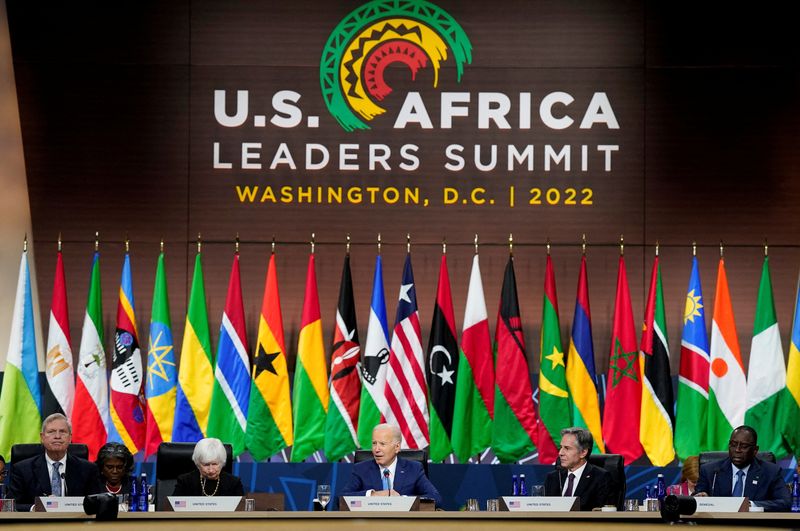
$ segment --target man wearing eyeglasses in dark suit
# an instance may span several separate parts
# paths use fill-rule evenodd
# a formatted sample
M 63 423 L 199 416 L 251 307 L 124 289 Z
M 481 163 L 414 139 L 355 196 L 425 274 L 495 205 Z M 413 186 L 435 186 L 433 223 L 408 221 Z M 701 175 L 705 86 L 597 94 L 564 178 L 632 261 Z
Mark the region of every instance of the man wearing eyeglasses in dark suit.
M 747 497 L 750 501 L 751 506 L 763 507 L 765 511 L 777 512 L 790 510 L 791 498 L 783 480 L 782 470 L 778 465 L 756 458 L 758 450 L 757 434 L 753 428 L 748 426 L 741 426 L 733 430 L 729 443 L 728 458 L 707 464 L 701 467 L 700 476 L 695 489 L 695 496 L 720 496 Z

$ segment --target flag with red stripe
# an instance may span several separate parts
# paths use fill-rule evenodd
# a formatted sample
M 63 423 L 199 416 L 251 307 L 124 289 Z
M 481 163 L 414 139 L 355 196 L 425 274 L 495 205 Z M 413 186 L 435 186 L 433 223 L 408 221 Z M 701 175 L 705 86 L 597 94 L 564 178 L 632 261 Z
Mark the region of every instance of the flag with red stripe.
M 43 417 L 56 412 L 62 413 L 68 417 L 72 416 L 75 388 L 75 378 L 71 345 L 65 277 L 62 254 L 59 249 L 57 256 L 57 260 L 50 316 L 46 358 L 46 384 L 43 395 Z
M 400 428 L 402 436 L 402 446 L 406 448 L 423 448 L 428 446 L 429 438 L 427 398 L 427 389 L 418 309 L 410 254 L 407 254 L 402 279 L 390 352 L 389 367 L 385 389 L 386 405 L 382 413 L 385 422 L 396 425 Z

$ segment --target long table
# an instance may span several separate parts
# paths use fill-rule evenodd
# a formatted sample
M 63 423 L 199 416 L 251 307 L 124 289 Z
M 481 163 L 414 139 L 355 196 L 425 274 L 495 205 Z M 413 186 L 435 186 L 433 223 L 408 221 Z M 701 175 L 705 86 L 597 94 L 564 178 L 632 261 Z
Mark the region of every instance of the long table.
M 89 521 L 94 530 L 140 529 L 145 525 L 149 531 L 172 530 L 182 531 L 221 530 L 229 531 L 267 526 L 295 531 L 344 530 L 406 530 L 411 526 L 438 531 L 449 531 L 529 529 L 532 523 L 551 529 L 574 530 L 576 525 L 595 531 L 619 531 L 620 527 L 632 529 L 664 527 L 659 513 L 649 512 L 451 512 L 446 511 L 389 513 L 306 512 L 290 511 L 284 512 L 186 513 L 162 512 L 140 513 L 120 513 L 118 520 L 102 522 L 82 514 L 50 513 L 0 513 L 0 524 L 5 529 L 30 529 L 33 524 L 46 527 L 58 527 L 59 531 L 77 529 L 85 530 Z M 739 529 L 800 528 L 800 513 L 699 513 L 686 520 L 702 525 L 716 525 L 735 526 Z

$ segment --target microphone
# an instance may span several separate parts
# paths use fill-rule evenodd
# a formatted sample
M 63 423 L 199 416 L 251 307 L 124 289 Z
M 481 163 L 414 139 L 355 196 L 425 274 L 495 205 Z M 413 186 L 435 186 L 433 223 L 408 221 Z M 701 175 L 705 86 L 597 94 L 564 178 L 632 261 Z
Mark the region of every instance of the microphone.
M 385 478 L 387 485 L 388 491 L 388 495 L 391 496 L 391 490 L 392 488 L 390 480 L 390 473 L 388 469 L 384 469 L 383 473 L 383 477 Z
M 65 474 L 66 473 L 62 472 L 60 473 L 60 477 L 63 483 L 63 493 L 65 497 L 68 496 L 67 489 L 67 485 L 66 481 Z
M 711 493 L 710 494 L 712 497 L 714 494 L 715 484 L 719 470 L 715 470 L 714 475 L 712 481 Z

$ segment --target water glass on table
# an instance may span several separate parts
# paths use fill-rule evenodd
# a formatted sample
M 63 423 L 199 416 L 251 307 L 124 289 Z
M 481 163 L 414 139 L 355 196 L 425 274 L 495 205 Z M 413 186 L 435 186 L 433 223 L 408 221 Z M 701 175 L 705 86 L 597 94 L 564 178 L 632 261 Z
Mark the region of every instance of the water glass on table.
M 474 512 L 480 511 L 478 500 L 474 498 L 469 498 L 468 500 L 467 498 L 466 509 L 468 511 L 476 511 Z
M 326 507 L 330 500 L 331 494 L 330 485 L 324 484 L 320 484 L 317 488 L 317 498 L 319 502 L 322 507 L 323 511 L 326 510 Z
M 486 511 L 489 512 L 497 512 L 499 509 L 499 500 L 495 498 L 491 499 L 487 499 L 486 504 Z

